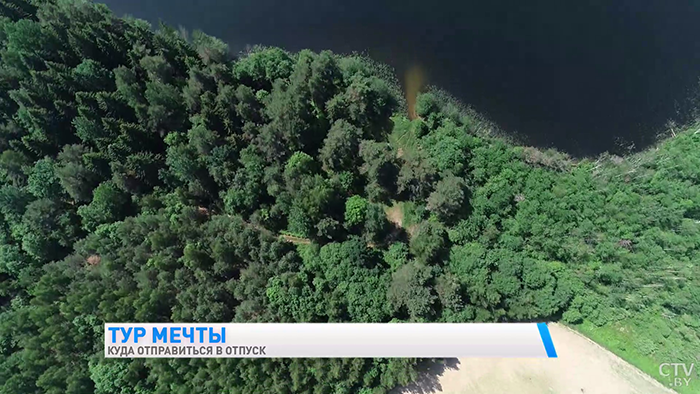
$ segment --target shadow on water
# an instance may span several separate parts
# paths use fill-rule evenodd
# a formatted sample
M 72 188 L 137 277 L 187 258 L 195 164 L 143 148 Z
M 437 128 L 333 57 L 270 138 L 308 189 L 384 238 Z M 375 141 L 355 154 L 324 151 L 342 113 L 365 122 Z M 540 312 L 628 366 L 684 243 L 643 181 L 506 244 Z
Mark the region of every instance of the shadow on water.
M 448 370 L 455 370 L 459 369 L 460 361 L 456 358 L 451 358 L 425 363 L 419 370 L 419 379 L 415 382 L 405 387 L 393 390 L 389 393 L 394 394 L 431 394 L 439 392 L 443 389 L 439 382 L 440 377 Z

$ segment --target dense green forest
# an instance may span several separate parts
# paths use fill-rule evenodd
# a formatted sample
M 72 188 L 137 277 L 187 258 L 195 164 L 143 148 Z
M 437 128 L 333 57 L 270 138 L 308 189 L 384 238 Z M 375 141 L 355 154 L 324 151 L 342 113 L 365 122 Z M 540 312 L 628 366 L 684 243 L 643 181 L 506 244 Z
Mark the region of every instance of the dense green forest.
M 161 25 L 157 31 L 141 20 L 117 18 L 103 5 L 67 0 L 0 0 L 0 393 L 140 394 L 247 393 L 381 394 L 415 379 L 422 360 L 103 359 L 103 322 L 421 322 L 561 321 L 577 326 L 654 375 L 660 362 L 696 362 L 700 350 L 700 135 L 694 124 L 647 151 L 624 157 L 607 155 L 576 161 L 559 152 L 518 146 L 496 135 L 491 126 L 438 91 L 419 95 L 413 121 L 391 72 L 363 57 L 262 48 L 234 57 L 223 42 L 200 32 L 189 34 Z

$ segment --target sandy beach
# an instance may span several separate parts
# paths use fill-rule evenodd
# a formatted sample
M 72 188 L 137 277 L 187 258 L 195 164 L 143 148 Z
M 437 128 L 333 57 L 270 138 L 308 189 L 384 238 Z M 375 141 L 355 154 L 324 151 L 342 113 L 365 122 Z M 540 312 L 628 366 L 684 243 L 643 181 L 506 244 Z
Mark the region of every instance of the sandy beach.
M 456 394 L 502 394 L 506 393 L 529 394 L 669 394 L 676 393 L 587 338 L 568 328 L 558 324 L 550 324 L 549 329 L 559 357 L 555 359 L 456 359 L 448 360 L 445 368 L 438 368 L 428 373 L 417 384 L 396 391 L 392 394 L 426 394 L 433 393 Z

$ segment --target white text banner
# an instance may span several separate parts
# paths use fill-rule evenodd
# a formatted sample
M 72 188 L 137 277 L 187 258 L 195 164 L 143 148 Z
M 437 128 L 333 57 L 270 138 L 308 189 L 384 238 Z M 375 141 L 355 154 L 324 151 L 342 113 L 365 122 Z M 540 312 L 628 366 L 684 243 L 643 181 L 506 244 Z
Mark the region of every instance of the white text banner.
M 349 323 L 241 323 L 219 324 L 139 323 L 107 323 L 105 327 L 105 358 L 240 358 L 257 357 L 280 358 L 412 358 L 493 357 L 556 357 L 556 351 L 545 323 L 481 323 L 461 324 L 439 323 L 383 323 L 379 324 Z

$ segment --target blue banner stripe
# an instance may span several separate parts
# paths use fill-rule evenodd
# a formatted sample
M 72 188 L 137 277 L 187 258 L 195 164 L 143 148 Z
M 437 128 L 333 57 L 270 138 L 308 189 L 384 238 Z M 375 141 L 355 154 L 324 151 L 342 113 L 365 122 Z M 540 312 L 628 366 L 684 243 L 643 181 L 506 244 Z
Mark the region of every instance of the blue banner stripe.
M 557 354 L 549 331 L 546 323 L 538 323 L 537 326 L 544 346 L 546 351 L 547 356 L 550 358 L 557 358 Z

